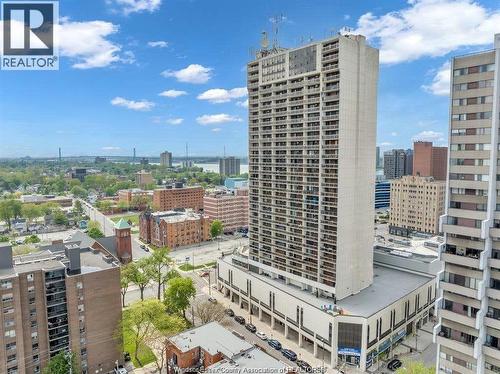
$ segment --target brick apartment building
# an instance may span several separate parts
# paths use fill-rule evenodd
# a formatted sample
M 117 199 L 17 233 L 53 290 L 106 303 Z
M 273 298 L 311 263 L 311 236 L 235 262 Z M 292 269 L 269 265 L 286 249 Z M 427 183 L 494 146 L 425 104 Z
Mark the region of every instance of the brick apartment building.
M 184 187 L 180 182 L 162 189 L 155 189 L 153 193 L 153 206 L 156 211 L 166 211 L 180 209 L 191 209 L 196 212 L 203 209 L 203 205 L 204 189 L 199 186 Z
M 136 183 L 140 188 L 144 188 L 145 186 L 150 185 L 154 183 L 153 177 L 151 173 L 144 170 L 141 170 L 135 174 L 135 179 Z
M 199 243 L 210 239 L 210 221 L 207 216 L 189 211 L 172 211 L 156 212 L 146 211 L 140 215 L 140 236 L 141 240 L 159 247 L 167 246 L 172 249 L 183 246 Z
M 436 181 L 431 177 L 405 176 L 400 179 L 391 181 L 389 230 L 391 234 L 407 236 L 414 232 L 433 234 L 439 233 L 439 218 L 444 212 L 445 203 L 446 185 L 445 181 Z
M 2 301 L 2 322 L 0 326 L 0 372 L 9 374 L 22 373 L 34 374 L 41 373 L 51 357 L 61 352 L 70 350 L 75 353 L 82 373 L 110 372 L 117 361 L 122 362 L 121 346 L 121 338 L 115 334 L 122 316 L 120 294 L 120 269 L 117 261 L 105 252 L 87 247 L 78 242 L 56 243 L 43 247 L 39 253 L 13 258 L 11 246 L 0 247 L 0 297 Z
M 447 168 L 447 161 L 448 147 L 435 147 L 432 142 L 418 141 L 414 143 L 413 166 L 413 176 L 433 177 L 436 180 L 446 180 Z
M 266 368 L 266 372 L 285 373 L 292 372 L 291 368 L 287 366 L 282 362 L 272 357 L 258 348 L 235 335 L 216 322 L 212 322 L 171 337 L 168 341 L 166 357 L 168 367 L 167 372 L 177 371 L 186 372 L 200 372 L 204 371 L 225 373 L 250 372 L 262 372 L 253 370 Z
M 144 190 L 136 188 L 132 188 L 134 189 L 130 189 L 120 190 L 118 192 L 118 201 L 127 203 L 129 206 L 133 203 L 132 202 L 135 197 L 148 197 L 148 198 L 153 196 L 153 191 Z
M 230 192 L 222 191 L 217 191 L 209 194 L 204 197 L 204 213 L 212 220 L 220 220 L 223 224 L 224 232 L 233 232 L 239 229 L 248 227 L 248 189 L 239 189 Z

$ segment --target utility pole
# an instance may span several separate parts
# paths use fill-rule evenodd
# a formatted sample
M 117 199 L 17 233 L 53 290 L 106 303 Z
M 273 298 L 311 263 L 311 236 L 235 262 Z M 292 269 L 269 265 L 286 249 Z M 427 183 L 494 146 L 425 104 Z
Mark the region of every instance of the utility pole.
M 209 296 L 211 296 L 211 273 L 209 269 L 208 274 L 208 278 L 209 292 Z

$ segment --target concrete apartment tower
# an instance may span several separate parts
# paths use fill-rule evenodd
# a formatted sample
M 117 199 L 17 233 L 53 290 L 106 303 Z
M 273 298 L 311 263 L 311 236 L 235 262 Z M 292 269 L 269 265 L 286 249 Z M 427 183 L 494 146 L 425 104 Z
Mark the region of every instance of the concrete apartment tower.
M 441 221 L 446 243 L 440 247 L 440 257 L 444 262 L 444 268 L 439 283 L 439 321 L 435 328 L 435 339 L 438 344 L 437 371 L 459 373 L 491 373 L 500 371 L 500 202 L 498 198 L 500 191 L 497 177 L 500 173 L 498 159 L 500 96 L 500 33 L 494 38 L 494 49 L 487 51 L 454 58 L 452 64 L 451 104 L 449 169 L 446 212 Z
M 367 45 L 364 37 L 359 35 L 340 35 L 336 37 L 295 49 L 274 49 L 261 51 L 256 59 L 248 64 L 249 118 L 249 182 L 250 270 L 263 273 L 319 295 L 340 299 L 358 292 L 372 283 L 373 273 L 373 252 L 376 114 L 378 69 L 378 50 Z

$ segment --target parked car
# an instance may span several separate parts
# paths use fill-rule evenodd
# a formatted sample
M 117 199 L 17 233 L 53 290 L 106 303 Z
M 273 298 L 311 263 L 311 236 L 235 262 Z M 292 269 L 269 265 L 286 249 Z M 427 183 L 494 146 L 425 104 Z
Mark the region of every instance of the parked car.
M 235 315 L 234 311 L 231 309 L 229 308 L 225 310 L 225 314 L 231 317 L 234 317 Z
M 253 333 L 254 333 L 258 330 L 257 329 L 253 324 L 249 323 L 245 325 L 245 328 L 249 331 Z
M 141 249 L 145 249 L 147 247 L 143 244 L 141 244 L 140 247 Z
M 205 277 L 209 276 L 209 272 L 207 271 L 203 271 L 205 272 L 201 272 L 200 275 L 201 277 Z
M 126 362 L 131 361 L 131 357 L 129 352 L 124 352 L 123 355 L 124 355 L 124 359 Z
M 260 331 L 259 331 L 257 332 L 256 333 L 256 334 L 259 338 L 263 340 L 267 340 L 267 336 L 264 332 Z
M 237 322 L 242 325 L 245 324 L 245 318 L 241 316 L 236 316 L 235 315 L 234 320 Z
M 402 366 L 402 362 L 398 359 L 393 359 L 388 363 L 387 368 L 392 371 L 395 371 Z
M 283 356 L 287 358 L 291 361 L 296 361 L 297 359 L 297 354 L 294 352 L 288 349 L 283 349 L 281 352 Z
M 280 342 L 274 339 L 269 339 L 268 342 L 269 345 L 273 348 L 277 350 L 281 350 L 282 346 Z
M 312 372 L 312 366 L 306 362 L 302 360 L 297 360 L 296 363 L 299 368 L 306 372 Z
M 217 301 L 214 297 L 210 296 L 208 299 L 209 302 L 213 303 L 217 303 Z
M 127 374 L 127 370 L 124 368 L 115 368 L 114 371 L 115 374 Z

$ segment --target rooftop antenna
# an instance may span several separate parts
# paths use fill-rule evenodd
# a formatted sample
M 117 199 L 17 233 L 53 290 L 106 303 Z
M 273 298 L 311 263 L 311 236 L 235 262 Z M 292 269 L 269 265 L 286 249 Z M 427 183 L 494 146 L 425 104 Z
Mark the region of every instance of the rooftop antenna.
M 286 18 L 282 13 L 281 15 L 272 17 L 270 20 L 272 24 L 272 29 L 273 39 L 272 48 L 275 49 L 279 48 L 278 36 L 279 28 L 279 24 L 285 20 Z
M 263 50 L 267 50 L 269 46 L 269 44 L 268 35 L 266 31 L 262 31 L 261 35 L 261 49 Z

